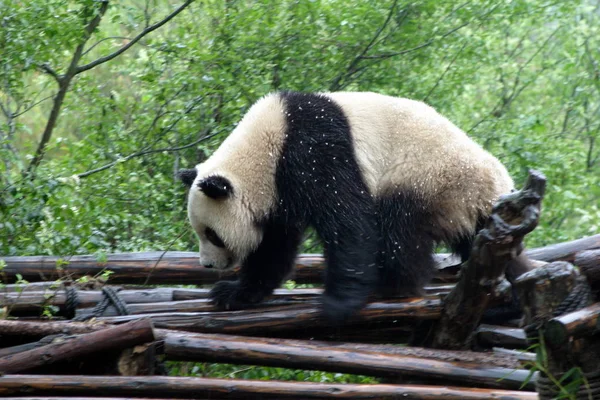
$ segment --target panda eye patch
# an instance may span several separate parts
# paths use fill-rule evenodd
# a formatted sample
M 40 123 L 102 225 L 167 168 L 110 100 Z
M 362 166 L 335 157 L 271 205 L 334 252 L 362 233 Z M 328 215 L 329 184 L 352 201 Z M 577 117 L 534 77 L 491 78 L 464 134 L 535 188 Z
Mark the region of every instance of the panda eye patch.
M 205 230 L 205 234 L 209 242 L 216 246 L 217 247 L 224 248 L 225 246 L 224 242 L 220 239 L 220 237 L 216 234 L 214 230 L 210 228 L 206 228 Z

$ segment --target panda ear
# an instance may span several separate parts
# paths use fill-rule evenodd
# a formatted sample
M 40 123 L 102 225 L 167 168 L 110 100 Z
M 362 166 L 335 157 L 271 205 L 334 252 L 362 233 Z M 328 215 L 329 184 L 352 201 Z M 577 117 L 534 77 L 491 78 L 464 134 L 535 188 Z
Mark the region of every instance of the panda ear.
M 198 183 L 198 186 L 203 193 L 209 197 L 215 199 L 221 199 L 227 197 L 233 193 L 233 187 L 228 179 L 221 176 L 216 175 L 214 176 L 210 176 L 204 179 Z
M 191 187 L 197 175 L 197 171 L 194 167 L 194 169 L 182 169 L 177 172 L 177 178 L 181 180 L 187 187 Z

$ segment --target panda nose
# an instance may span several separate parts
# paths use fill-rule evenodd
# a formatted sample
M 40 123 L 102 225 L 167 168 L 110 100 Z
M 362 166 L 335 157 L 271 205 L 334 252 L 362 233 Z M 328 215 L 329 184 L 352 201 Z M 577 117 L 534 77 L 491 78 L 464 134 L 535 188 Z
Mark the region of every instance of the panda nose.
M 207 268 L 212 269 L 213 267 L 213 265 L 211 264 L 205 264 L 204 267 Z

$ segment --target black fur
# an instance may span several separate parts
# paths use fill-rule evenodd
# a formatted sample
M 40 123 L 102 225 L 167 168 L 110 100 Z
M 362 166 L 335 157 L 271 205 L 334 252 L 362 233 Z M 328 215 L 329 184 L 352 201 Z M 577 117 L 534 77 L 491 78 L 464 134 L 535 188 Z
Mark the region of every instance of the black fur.
M 197 175 L 197 170 L 194 168 L 190 169 L 182 169 L 177 172 L 177 178 L 181 180 L 184 184 L 186 186 L 189 188 L 193 183 Z
M 221 199 L 227 197 L 233 193 L 233 187 L 229 181 L 229 180 L 221 176 L 216 175 L 214 176 L 210 176 L 204 179 L 198 183 L 198 186 L 202 192 L 203 192 L 209 197 L 215 199 Z
M 379 284 L 379 292 L 382 296 L 403 295 L 422 295 L 423 286 L 430 280 L 434 271 L 434 263 L 433 254 L 435 242 L 433 237 L 429 234 L 431 230 L 429 226 L 431 219 L 429 214 L 423 207 L 424 202 L 415 193 L 404 191 L 393 195 L 385 196 L 377 201 L 379 236 L 379 249 L 377 262 L 380 273 Z
M 471 250 L 474 239 L 477 233 L 484 227 L 487 217 L 482 215 L 477 219 L 475 232 L 471 234 L 463 236 L 459 238 L 449 245 L 453 253 L 461 256 L 461 262 L 467 261 L 470 255 Z
M 277 288 L 285 277 L 291 271 L 302 235 L 301 231 L 293 227 L 287 226 L 276 220 L 270 220 L 264 223 L 264 237 L 261 245 L 246 260 L 240 271 L 240 278 L 236 281 L 219 281 L 211 291 L 210 296 L 218 307 L 225 309 L 240 309 L 246 306 L 260 302 Z

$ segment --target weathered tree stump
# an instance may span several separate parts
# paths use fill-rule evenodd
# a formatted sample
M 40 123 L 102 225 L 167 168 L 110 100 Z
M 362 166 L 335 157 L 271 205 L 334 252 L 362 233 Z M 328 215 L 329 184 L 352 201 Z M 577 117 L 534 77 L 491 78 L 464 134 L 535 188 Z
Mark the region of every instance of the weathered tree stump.
M 567 262 L 554 262 L 518 277 L 516 284 L 523 306 L 527 337 L 530 342 L 538 345 L 537 350 L 542 370 L 537 381 L 537 389 L 541 400 L 553 399 L 570 391 L 577 399 L 600 398 L 600 341 L 596 338 L 576 338 L 589 332 L 590 321 L 597 320 L 594 309 L 584 309 L 591 301 L 591 292 L 585 277 L 581 276 L 578 270 Z M 587 317 L 580 323 L 574 322 L 574 316 Z M 588 383 L 584 384 L 584 376 Z M 578 382 L 583 385 L 577 387 Z

